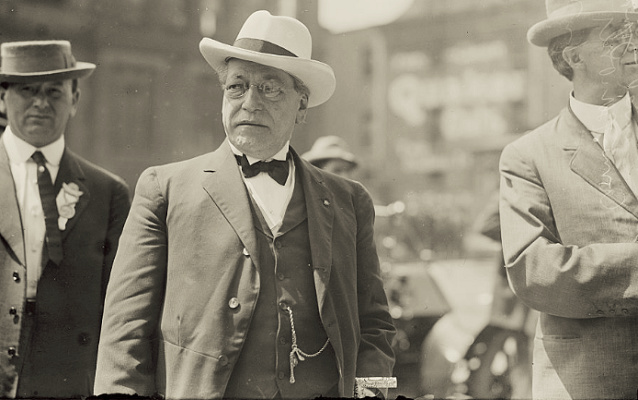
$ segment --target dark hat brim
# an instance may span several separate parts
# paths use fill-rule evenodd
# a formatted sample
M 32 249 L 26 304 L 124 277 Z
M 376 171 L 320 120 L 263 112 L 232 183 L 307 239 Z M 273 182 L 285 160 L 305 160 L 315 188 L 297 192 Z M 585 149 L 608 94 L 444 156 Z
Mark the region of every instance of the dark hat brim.
M 585 12 L 558 18 L 550 18 L 537 23 L 530 28 L 527 33 L 527 38 L 529 42 L 537 46 L 543 47 L 547 47 L 552 39 L 562 35 L 584 29 L 607 25 L 625 20 L 638 21 L 638 13 L 634 12 L 620 12 Z
M 48 71 L 43 71 L 24 73 L 3 73 L 0 69 L 0 83 L 6 82 L 11 83 L 25 83 L 47 81 L 53 81 L 85 78 L 92 74 L 96 67 L 96 64 L 85 62 L 77 62 L 74 68 Z

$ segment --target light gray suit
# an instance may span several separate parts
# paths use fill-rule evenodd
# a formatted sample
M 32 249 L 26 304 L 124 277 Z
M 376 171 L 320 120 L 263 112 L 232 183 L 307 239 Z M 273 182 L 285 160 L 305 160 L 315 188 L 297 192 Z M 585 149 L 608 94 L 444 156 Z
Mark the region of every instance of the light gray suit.
M 515 293 L 529 306 L 541 312 L 534 345 L 533 392 L 534 398 L 635 398 L 638 385 L 638 234 L 638 201 L 614 166 L 605 156 L 603 150 L 570 109 L 566 108 L 554 119 L 507 146 L 501 155 L 501 218 L 503 249 L 508 276 Z

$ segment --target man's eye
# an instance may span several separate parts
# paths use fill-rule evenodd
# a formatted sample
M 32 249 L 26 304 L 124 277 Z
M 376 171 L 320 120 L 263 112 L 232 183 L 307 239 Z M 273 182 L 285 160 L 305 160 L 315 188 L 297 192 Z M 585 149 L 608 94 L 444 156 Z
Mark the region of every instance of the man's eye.
M 226 89 L 230 91 L 240 91 L 244 89 L 244 85 L 242 84 L 236 83 L 238 84 L 231 84 L 226 86 Z

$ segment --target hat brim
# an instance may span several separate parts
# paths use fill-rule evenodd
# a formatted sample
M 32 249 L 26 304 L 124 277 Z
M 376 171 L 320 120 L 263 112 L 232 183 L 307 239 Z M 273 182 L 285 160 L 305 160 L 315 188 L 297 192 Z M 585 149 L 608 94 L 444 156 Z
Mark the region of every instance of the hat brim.
M 13 83 L 26 83 L 44 81 L 52 81 L 84 78 L 92 74 L 96 67 L 96 64 L 85 62 L 76 62 L 76 66 L 72 68 L 58 70 L 22 73 L 4 73 L 0 71 L 0 83 L 4 82 Z
M 627 19 L 627 20 L 638 21 L 638 13 L 632 12 L 584 12 L 579 14 L 567 16 L 561 18 L 547 19 L 537 23 L 530 28 L 527 33 L 527 38 L 529 42 L 537 46 L 543 47 L 547 47 L 553 38 L 560 36 L 564 34 L 598 26 L 604 26 L 608 24 L 618 22 Z
M 324 103 L 332 96 L 336 87 L 336 78 L 331 67 L 319 61 L 295 57 L 268 54 L 240 48 L 222 43 L 209 38 L 203 38 L 200 43 L 200 51 L 211 67 L 217 72 L 226 68 L 228 58 L 236 58 L 253 62 L 283 70 L 301 80 L 310 90 L 309 102 L 308 107 L 314 107 Z

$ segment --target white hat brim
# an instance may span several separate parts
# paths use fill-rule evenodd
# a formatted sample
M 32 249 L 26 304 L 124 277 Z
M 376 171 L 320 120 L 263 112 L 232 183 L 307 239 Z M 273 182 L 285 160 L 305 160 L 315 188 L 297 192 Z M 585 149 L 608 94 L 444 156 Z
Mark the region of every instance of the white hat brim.
M 624 20 L 638 21 L 638 13 L 630 12 L 620 12 L 585 12 L 574 15 L 571 15 L 559 18 L 550 18 L 537 23 L 530 28 L 527 33 L 527 38 L 529 42 L 537 46 L 543 47 L 547 47 L 553 38 L 579 30 L 598 26 L 602 26 Z
M 205 59 L 216 72 L 225 69 L 228 58 L 236 58 L 253 62 L 283 70 L 301 80 L 310 90 L 309 102 L 308 107 L 314 107 L 324 103 L 332 96 L 336 87 L 336 78 L 331 67 L 319 61 L 289 56 L 277 55 L 248 50 L 230 45 L 208 38 L 203 38 L 199 45 L 200 51 Z

